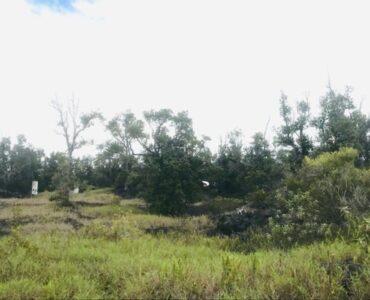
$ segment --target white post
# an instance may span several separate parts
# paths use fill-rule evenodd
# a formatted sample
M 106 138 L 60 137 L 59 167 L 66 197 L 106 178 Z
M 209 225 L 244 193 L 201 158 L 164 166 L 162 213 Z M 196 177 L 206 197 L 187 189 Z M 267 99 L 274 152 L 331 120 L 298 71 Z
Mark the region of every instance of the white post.
M 31 198 L 32 196 L 33 195 L 38 195 L 38 181 L 34 181 L 33 180 L 32 185 Z

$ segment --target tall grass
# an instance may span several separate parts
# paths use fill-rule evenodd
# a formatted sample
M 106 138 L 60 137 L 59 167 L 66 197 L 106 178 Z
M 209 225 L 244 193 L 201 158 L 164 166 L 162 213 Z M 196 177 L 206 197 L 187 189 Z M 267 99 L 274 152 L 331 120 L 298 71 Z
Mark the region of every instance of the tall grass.
M 111 232 L 102 231 L 94 236 L 83 230 L 70 235 L 48 234 L 25 237 L 18 230 L 14 230 L 10 236 L 0 240 L 0 299 L 59 298 L 103 298 L 107 299 L 116 298 L 199 298 L 296 299 L 344 299 L 350 296 L 357 299 L 368 299 L 370 295 L 370 259 L 368 253 L 359 244 L 349 244 L 339 241 L 328 244 L 323 243 L 294 249 L 286 252 L 280 251 L 262 251 L 247 255 L 222 249 L 223 245 L 219 238 L 195 238 L 191 244 L 184 237 L 170 238 L 145 234 L 128 234 L 114 240 L 114 227 Z M 351 278 L 351 288 L 350 293 L 343 285 L 345 273 L 344 263 L 350 259 L 355 264 L 361 265 L 362 271 Z
M 221 299 L 370 299 L 370 267 L 369 246 L 358 240 L 350 242 L 338 239 L 334 241 L 293 248 L 286 251 L 268 249 L 268 245 L 264 243 L 263 236 L 256 235 L 245 241 L 236 238 L 211 236 L 206 235 L 214 224 L 207 216 L 173 218 L 147 214 L 140 200 L 126 201 L 94 191 L 90 196 L 79 195 L 74 208 L 57 208 L 37 198 L 32 204 L 26 202 L 9 203 L 7 220 L 11 220 L 12 229 L 10 234 L 0 239 L 0 299 L 151 299 L 156 298 Z M 68 230 L 60 230 L 63 218 L 78 220 L 83 226 Z M 33 219 L 33 227 L 23 222 L 25 217 Z M 253 243 L 258 244 L 261 249 L 253 248 Z M 37 212 L 34 208 L 36 203 L 40 204 Z M 39 231 L 42 226 L 50 229 Z M 245 253 L 252 250 L 256 252 Z

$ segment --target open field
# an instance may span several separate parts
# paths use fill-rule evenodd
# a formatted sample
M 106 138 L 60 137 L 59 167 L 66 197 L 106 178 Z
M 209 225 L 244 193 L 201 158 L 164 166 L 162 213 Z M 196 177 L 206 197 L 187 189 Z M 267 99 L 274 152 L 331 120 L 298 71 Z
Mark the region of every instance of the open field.
M 143 201 L 139 199 L 124 200 L 106 190 L 98 190 L 75 196 L 73 207 L 61 208 L 48 201 L 46 194 L 30 199 L 14 199 L 0 200 L 0 299 L 69 298 L 85 299 L 152 298 L 195 298 L 300 299 L 370 299 L 370 267 L 369 246 L 337 240 L 333 242 L 315 244 L 286 251 L 274 250 L 243 253 L 243 243 L 236 238 L 224 237 L 211 234 L 215 225 L 212 217 L 201 213 L 212 207 L 213 213 L 234 208 L 241 203 L 227 203 L 221 199 L 204 204 L 197 204 L 192 212 L 193 216 L 175 218 L 149 214 Z

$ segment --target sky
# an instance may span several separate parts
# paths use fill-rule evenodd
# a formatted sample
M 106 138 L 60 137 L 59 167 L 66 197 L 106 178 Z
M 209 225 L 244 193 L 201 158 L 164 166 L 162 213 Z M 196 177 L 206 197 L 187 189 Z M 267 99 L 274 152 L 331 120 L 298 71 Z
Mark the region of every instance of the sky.
M 192 118 L 196 134 L 211 137 L 210 147 L 215 151 L 221 138 L 234 129 L 241 129 L 247 143 L 255 132 L 264 130 L 269 119 L 268 138 L 272 138 L 275 129 L 279 124 L 279 99 L 282 90 L 293 105 L 299 100 L 308 98 L 315 114 L 321 96 L 325 93 L 329 80 L 333 88 L 342 91 L 348 85 L 354 88 L 353 96 L 357 105 L 362 104 L 363 113 L 370 113 L 370 22 L 368 1 L 269 0 L 249 1 L 189 0 L 185 1 L 169 0 L 132 0 L 1 0 L 0 8 L 0 138 L 24 134 L 30 143 L 49 152 L 65 150 L 64 139 L 56 133 L 57 116 L 50 104 L 55 98 L 64 103 L 73 97 L 79 101 L 81 111 L 99 110 L 108 120 L 120 112 L 131 110 L 140 117 L 143 110 L 169 108 L 175 111 L 187 110 Z M 109 135 L 100 124 L 86 135 L 99 144 L 109 139 Z M 94 153 L 95 146 L 90 146 L 79 154 Z

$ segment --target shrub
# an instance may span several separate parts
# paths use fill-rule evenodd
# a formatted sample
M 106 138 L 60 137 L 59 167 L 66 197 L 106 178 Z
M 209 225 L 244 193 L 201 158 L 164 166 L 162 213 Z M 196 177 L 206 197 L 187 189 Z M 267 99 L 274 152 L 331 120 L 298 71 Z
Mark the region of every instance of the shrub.
M 283 185 L 276 193 L 277 209 L 276 214 L 270 221 L 267 230 L 271 237 L 272 242 L 279 247 L 285 247 L 300 243 L 307 243 L 318 239 L 333 238 L 340 234 L 350 221 L 348 216 L 359 217 L 369 211 L 369 204 L 370 188 L 368 184 L 370 180 L 370 171 L 356 168 L 354 164 L 358 154 L 357 150 L 350 148 L 343 148 L 336 152 L 322 154 L 315 158 L 306 158 L 302 168 L 298 173 L 286 179 Z

